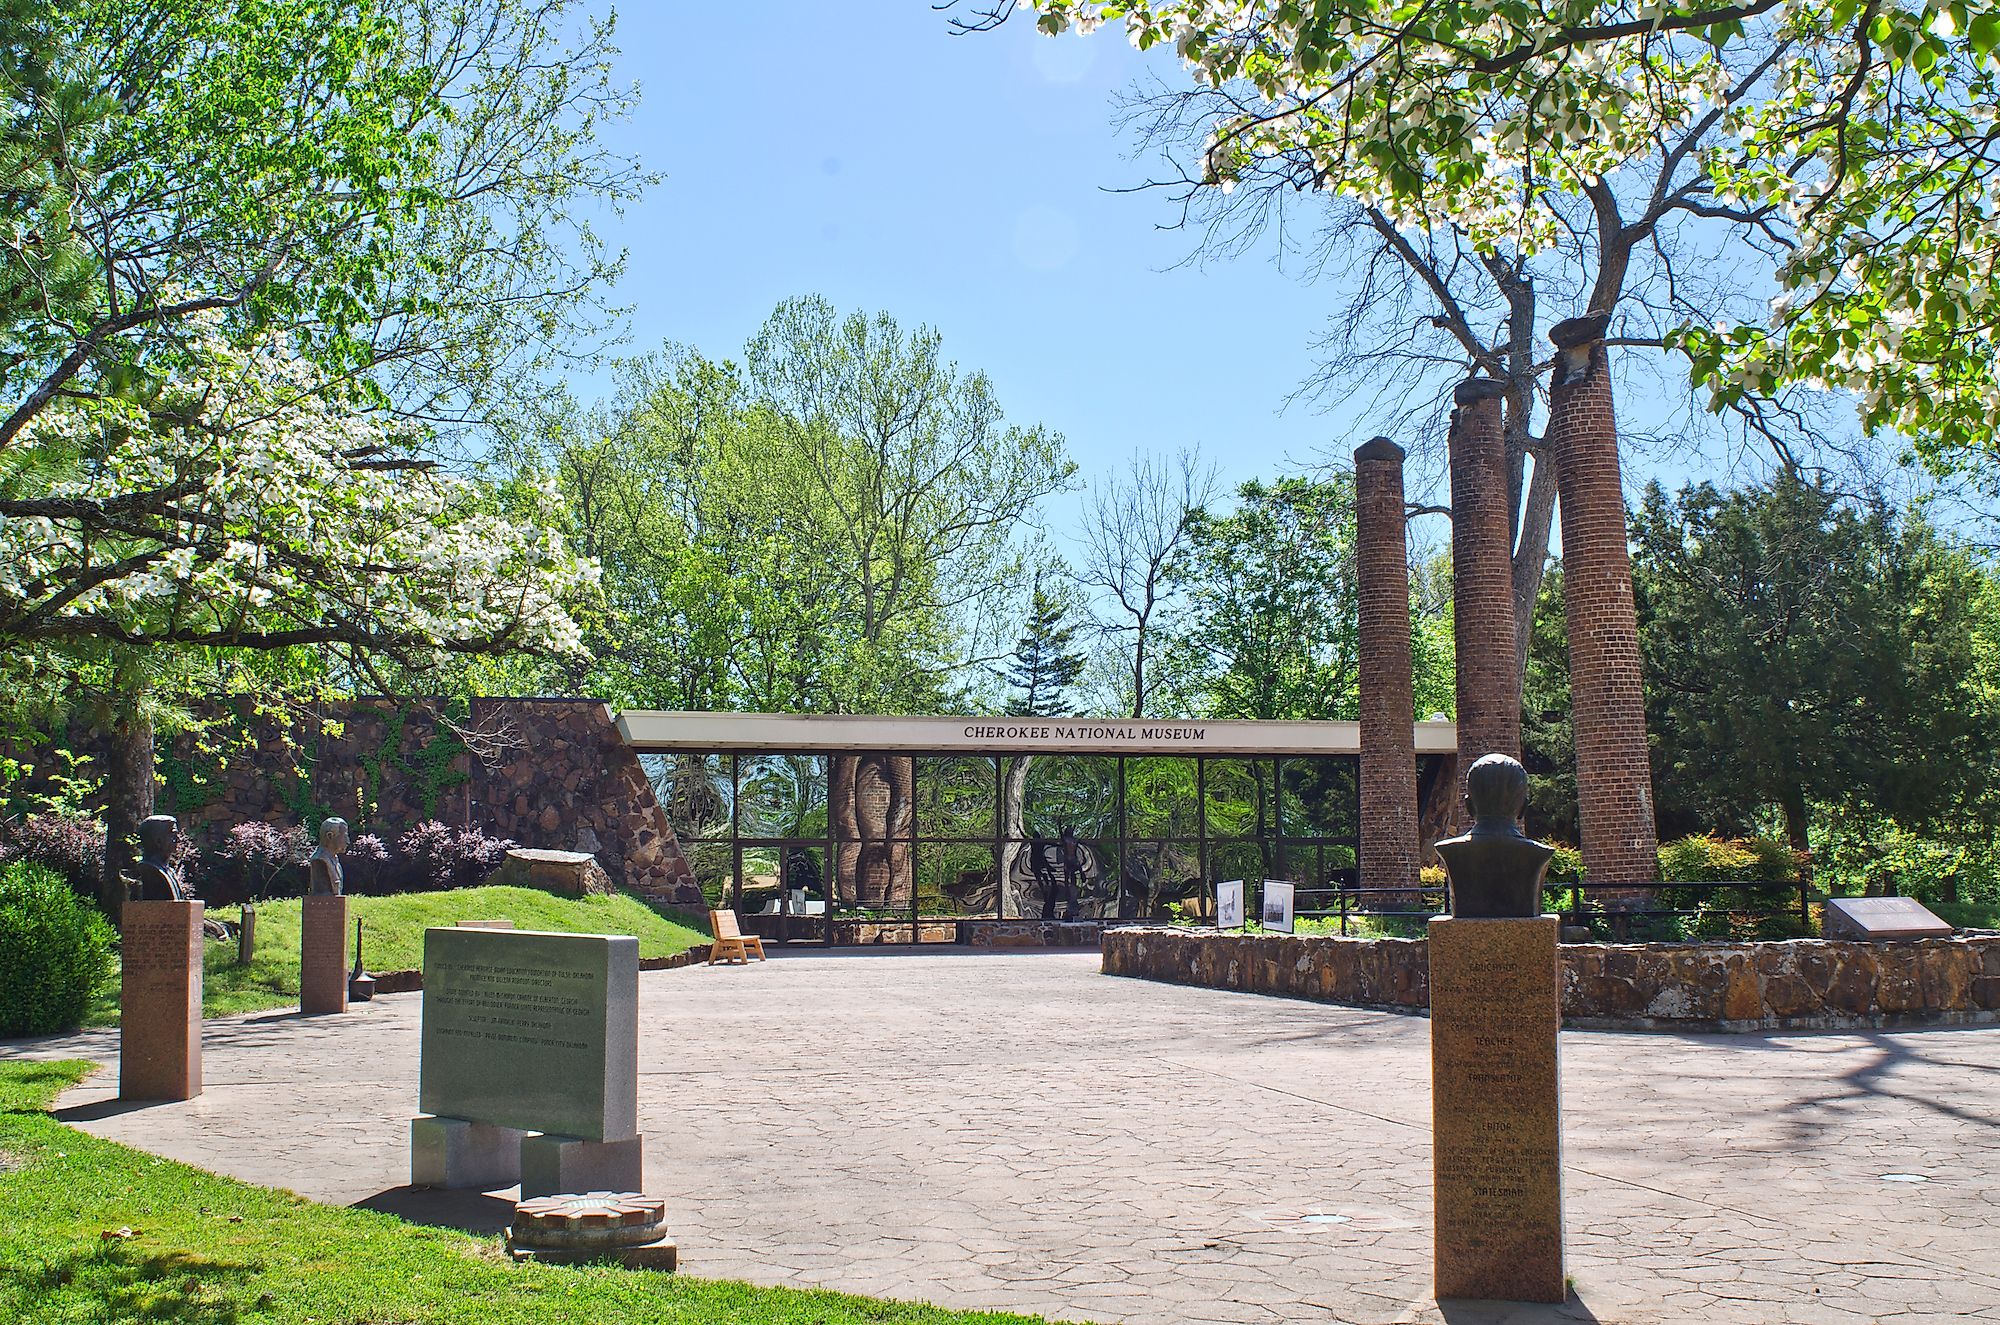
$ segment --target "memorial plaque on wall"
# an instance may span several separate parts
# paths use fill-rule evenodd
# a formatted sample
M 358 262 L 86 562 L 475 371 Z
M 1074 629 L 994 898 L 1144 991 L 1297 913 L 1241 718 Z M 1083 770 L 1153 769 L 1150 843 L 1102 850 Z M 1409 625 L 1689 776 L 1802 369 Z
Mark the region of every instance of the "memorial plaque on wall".
M 1951 937 L 1955 931 L 1953 926 L 1933 913 L 1912 897 L 1835 898 L 1826 902 L 1823 914 L 1823 934 L 1827 938 L 1881 940 Z
M 636 1136 L 637 938 L 464 928 L 436 928 L 426 931 L 419 1104 L 424 1113 L 597 1141 Z

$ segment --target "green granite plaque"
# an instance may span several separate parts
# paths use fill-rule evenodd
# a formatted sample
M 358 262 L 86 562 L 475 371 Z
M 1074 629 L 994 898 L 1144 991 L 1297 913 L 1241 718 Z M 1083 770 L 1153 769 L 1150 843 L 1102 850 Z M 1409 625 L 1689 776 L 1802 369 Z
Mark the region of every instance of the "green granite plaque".
M 597 1141 L 622 1140 L 636 1136 L 637 938 L 468 928 L 434 928 L 426 931 L 419 1106 L 427 1114 Z

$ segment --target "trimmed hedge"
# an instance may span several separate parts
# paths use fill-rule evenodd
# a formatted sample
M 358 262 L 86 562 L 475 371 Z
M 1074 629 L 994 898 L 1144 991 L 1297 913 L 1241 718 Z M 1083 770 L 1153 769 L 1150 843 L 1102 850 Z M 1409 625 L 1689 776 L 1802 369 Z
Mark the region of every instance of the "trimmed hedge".
M 111 975 L 113 934 L 103 915 L 77 897 L 67 882 L 50 869 L 22 860 L 0 872 L 0 1037 L 46 1034 L 70 1030 L 81 1025 L 95 990 Z

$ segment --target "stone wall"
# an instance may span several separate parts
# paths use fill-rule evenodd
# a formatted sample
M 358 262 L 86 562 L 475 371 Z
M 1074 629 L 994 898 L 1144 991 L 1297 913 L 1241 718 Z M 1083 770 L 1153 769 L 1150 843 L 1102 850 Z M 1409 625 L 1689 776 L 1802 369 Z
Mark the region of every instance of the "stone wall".
M 1734 1031 L 1839 1028 L 2000 1021 L 2000 935 L 1890 943 L 1808 940 L 1750 943 L 1564 945 L 1561 951 L 1565 1023 L 1582 1028 Z M 1131 928 L 1107 931 L 1102 942 L 1103 970 L 1108 974 L 1370 1007 L 1420 1011 L 1429 1006 L 1427 942 L 1420 939 L 1364 939 L 1329 936 L 1244 935 L 1195 929 Z
M 431 819 L 512 839 L 524 847 L 591 852 L 617 884 L 665 903 L 700 908 L 703 898 L 636 754 L 621 739 L 610 711 L 600 700 L 481 698 L 455 711 L 439 698 L 369 698 L 331 702 L 274 716 L 219 709 L 203 744 L 185 736 L 157 751 L 159 812 L 176 814 L 196 846 L 215 851 L 236 823 L 262 822 L 311 828 L 327 814 L 347 818 L 355 835 L 374 833 L 390 845 L 411 827 Z M 84 776 L 101 757 L 86 740 L 70 742 L 86 757 Z M 349 868 L 350 882 L 365 889 L 367 866 L 358 862 Z M 15 792 L 36 788 L 31 778 Z

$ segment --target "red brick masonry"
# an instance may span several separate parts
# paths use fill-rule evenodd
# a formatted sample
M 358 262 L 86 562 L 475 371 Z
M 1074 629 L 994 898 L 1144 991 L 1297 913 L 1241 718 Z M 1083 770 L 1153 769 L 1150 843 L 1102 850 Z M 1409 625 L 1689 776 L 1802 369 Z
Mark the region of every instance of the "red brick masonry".
M 1548 433 L 1558 468 L 1567 639 L 1569 647 L 1582 858 L 1586 877 L 1595 883 L 1643 883 L 1657 880 L 1657 840 L 1648 756 L 1639 646 L 1613 400 L 1603 337 L 1607 319 L 1597 316 L 1561 322 L 1550 332 L 1557 348 Z
M 1564 1024 L 1582 1028 L 1739 1031 L 2000 1022 L 2000 936 L 1883 943 L 1817 940 L 1687 944 L 1572 944 L 1560 948 Z M 1411 1011 L 1429 1007 L 1428 943 L 1421 939 L 1364 939 L 1327 936 L 1252 936 L 1184 928 L 1133 928 L 1107 931 L 1102 946 L 1104 972 L 1206 987 Z
M 1475 759 L 1492 752 L 1520 758 L 1519 684 L 1516 676 L 1511 531 L 1503 419 L 1504 383 L 1475 377 L 1457 386 L 1449 436 L 1459 786 Z
M 1419 883 L 1420 854 L 1409 593 L 1402 449 L 1381 437 L 1356 449 L 1357 526 L 1356 551 L 1359 584 L 1360 872 L 1365 887 L 1415 890 Z

